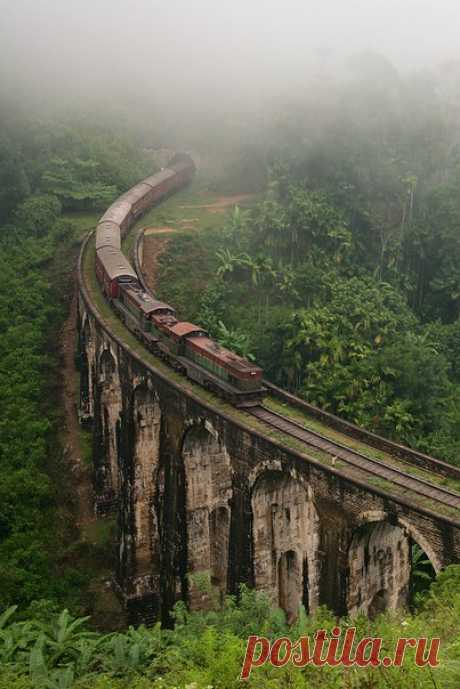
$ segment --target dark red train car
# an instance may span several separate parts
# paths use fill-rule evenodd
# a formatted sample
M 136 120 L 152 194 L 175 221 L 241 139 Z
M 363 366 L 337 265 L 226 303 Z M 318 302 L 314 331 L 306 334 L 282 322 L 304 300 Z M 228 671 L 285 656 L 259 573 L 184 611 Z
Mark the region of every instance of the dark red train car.
M 104 247 L 99 250 L 96 255 L 96 275 L 98 280 L 102 286 L 106 296 L 111 299 L 119 297 L 119 283 L 130 283 L 134 285 L 138 285 L 138 279 L 137 275 L 121 251 L 110 247 Z

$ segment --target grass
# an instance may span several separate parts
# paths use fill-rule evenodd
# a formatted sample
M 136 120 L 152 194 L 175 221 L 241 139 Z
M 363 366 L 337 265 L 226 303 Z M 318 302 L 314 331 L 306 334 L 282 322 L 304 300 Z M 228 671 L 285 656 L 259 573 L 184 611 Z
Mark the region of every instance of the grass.
M 202 185 L 198 177 L 185 189 L 171 196 L 159 205 L 151 208 L 133 228 L 154 226 L 155 227 L 168 227 L 178 230 L 197 230 L 201 231 L 221 227 L 225 218 L 231 211 L 231 205 L 219 212 L 203 207 L 215 203 L 220 195 L 203 190 Z M 249 201 L 245 201 L 242 205 L 246 205 Z

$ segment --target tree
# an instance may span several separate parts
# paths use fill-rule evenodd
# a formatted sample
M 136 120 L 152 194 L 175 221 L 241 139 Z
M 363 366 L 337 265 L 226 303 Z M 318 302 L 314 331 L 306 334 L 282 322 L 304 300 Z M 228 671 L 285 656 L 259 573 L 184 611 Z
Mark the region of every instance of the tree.
M 7 221 L 12 211 L 24 198 L 31 191 L 25 170 L 19 146 L 12 141 L 7 135 L 3 134 L 0 138 L 0 226 Z
M 96 160 L 75 158 L 71 160 L 54 157 L 49 161 L 48 166 L 42 176 L 42 184 L 45 191 L 59 198 L 65 208 L 75 210 L 104 208 L 114 199 L 117 193 L 117 187 L 107 184 L 100 179 L 99 172 L 100 165 Z
M 14 221 L 20 231 L 28 236 L 42 237 L 48 233 L 52 228 L 61 212 L 61 204 L 56 196 L 46 195 L 30 196 L 16 209 L 14 216 Z
M 250 360 L 254 360 L 248 336 L 243 332 L 236 330 L 229 330 L 222 321 L 219 321 L 216 336 L 219 343 L 224 347 Z

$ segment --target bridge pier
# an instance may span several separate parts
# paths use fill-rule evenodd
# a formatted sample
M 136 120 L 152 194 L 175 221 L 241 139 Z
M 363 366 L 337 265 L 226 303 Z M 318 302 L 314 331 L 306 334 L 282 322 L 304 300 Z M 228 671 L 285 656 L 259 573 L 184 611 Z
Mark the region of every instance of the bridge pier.
M 318 592 L 319 564 L 318 557 L 319 523 L 317 512 L 309 495 L 309 486 L 299 480 L 279 472 L 270 471 L 263 473 L 257 480 L 252 491 L 254 581 L 255 586 L 268 594 L 274 605 L 281 607 L 286 613 L 288 620 L 293 621 L 298 613 L 299 606 L 303 605 L 307 611 L 313 612 L 318 605 Z
M 383 521 L 372 523 L 366 523 L 355 532 L 349 548 L 349 575 L 347 597 L 347 610 L 352 615 L 363 613 L 372 618 L 380 612 L 406 607 L 409 602 L 409 588 L 411 572 L 410 541 L 406 533 L 398 526 Z
M 230 523 L 230 508 L 232 497 L 232 480 L 229 457 L 224 446 L 220 443 L 216 433 L 209 424 L 203 423 L 188 428 L 183 441 L 182 452 L 186 481 L 187 572 L 189 579 L 189 603 L 192 608 L 203 608 L 211 602 L 211 586 L 224 595 L 227 591 L 227 578 Z M 206 580 L 200 582 L 200 576 Z

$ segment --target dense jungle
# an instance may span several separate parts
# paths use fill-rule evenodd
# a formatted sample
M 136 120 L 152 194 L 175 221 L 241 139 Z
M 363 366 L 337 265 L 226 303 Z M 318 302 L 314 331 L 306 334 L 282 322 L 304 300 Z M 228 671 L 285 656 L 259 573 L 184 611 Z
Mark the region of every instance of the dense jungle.
M 171 122 L 153 115 L 147 127 L 118 114 L 110 119 L 79 113 L 35 117 L 15 107 L 2 109 L 0 137 L 0 392 L 0 664 L 0 688 L 11 689 L 233 688 L 245 685 L 238 680 L 247 636 L 253 629 L 270 638 L 287 635 L 294 639 L 337 622 L 324 608 L 312 618 L 301 611 L 298 621 L 289 629 L 281 611 L 271 609 L 264 596 L 243 588 L 238 599 L 215 600 L 212 611 L 189 613 L 182 602 L 175 607 L 176 629 L 145 628 L 108 630 L 94 604 L 90 583 L 111 559 L 110 525 L 98 532 L 90 545 L 80 537 L 78 509 L 62 439 L 62 333 L 74 292 L 73 275 L 81 241 L 113 199 L 143 177 L 162 166 L 156 154 L 166 140 L 171 150 L 188 149 L 197 160 L 198 172 L 190 192 L 196 201 L 208 195 L 245 195 L 241 202 L 206 225 L 185 229 L 180 199 L 155 216 L 174 231 L 159 259 L 158 296 L 173 303 L 182 317 L 201 324 L 222 344 L 260 363 L 269 379 L 317 405 L 369 429 L 460 466 L 460 67 L 451 63 L 431 72 L 403 76 L 384 58 L 369 53 L 350 62 L 350 78 L 332 89 L 318 83 L 316 92 L 260 113 L 191 124 L 184 115 Z M 436 578 L 422 552 L 415 552 L 411 609 L 379 615 L 376 619 L 341 620 L 342 627 L 355 624 L 362 635 L 383 636 L 389 647 L 398 636 L 441 636 L 441 667 L 417 669 L 412 662 L 391 670 L 328 668 L 256 669 L 245 686 L 370 689 L 453 688 L 460 683 L 460 567 L 451 566 Z M 81 455 L 91 462 L 84 431 L 79 439 Z

